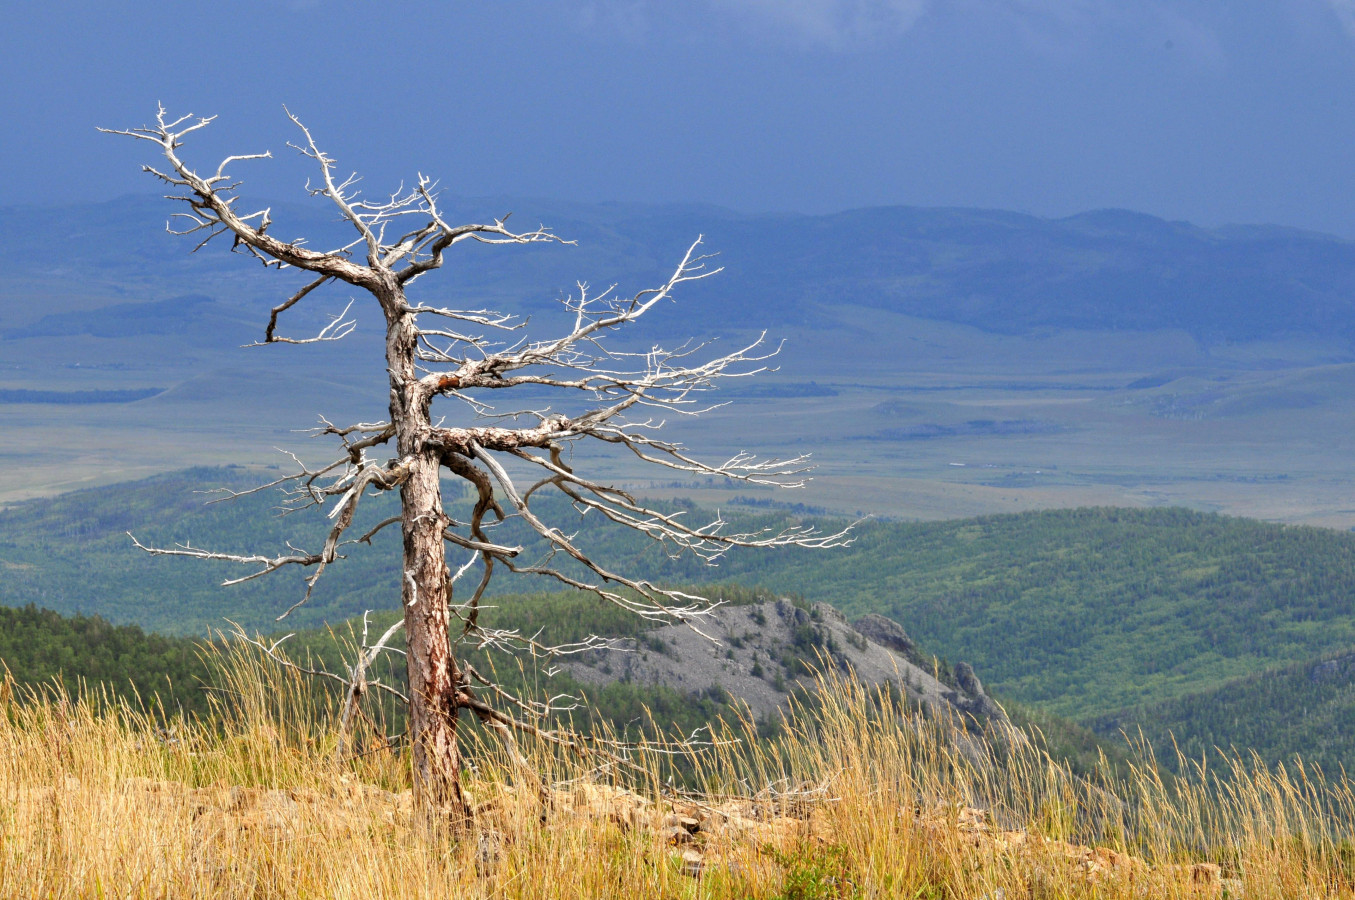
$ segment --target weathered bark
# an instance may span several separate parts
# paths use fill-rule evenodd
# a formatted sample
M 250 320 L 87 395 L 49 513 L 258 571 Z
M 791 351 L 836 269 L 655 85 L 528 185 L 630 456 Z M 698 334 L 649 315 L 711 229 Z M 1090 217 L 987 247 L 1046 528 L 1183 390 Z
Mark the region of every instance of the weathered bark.
M 326 466 L 282 477 L 268 486 L 285 487 L 291 509 L 332 504 L 329 533 L 321 551 L 261 555 L 213 552 L 186 545 L 169 548 L 140 547 L 154 554 L 230 561 L 256 568 L 230 585 L 294 566 L 310 569 L 306 595 L 281 616 L 304 604 L 327 567 L 343 558 L 342 547 L 363 543 L 397 520 L 402 525 L 402 626 L 406 630 L 409 724 L 416 801 L 427 814 L 457 827 L 470 818 L 460 783 L 457 714 L 463 707 L 501 735 L 517 759 L 514 729 L 579 753 L 585 742 L 539 725 L 562 708 L 515 695 L 456 662 L 450 626 L 453 577 L 446 562 L 446 541 L 477 555 L 482 574 L 457 623 L 457 636 L 540 659 L 607 646 L 599 635 L 552 647 L 511 629 L 488 628 L 477 620 L 478 603 L 495 570 L 535 575 L 586 592 L 653 622 L 685 621 L 695 628 L 717 601 L 603 567 L 578 546 L 569 531 L 544 520 L 528 503 L 554 489 L 576 509 L 644 534 L 672 553 L 687 552 L 712 563 L 732 547 L 831 547 L 848 543 L 848 529 L 825 535 L 806 525 L 735 532 L 718 516 L 702 525 L 654 508 L 620 488 L 584 476 L 566 460 L 568 443 L 587 439 L 629 451 L 638 459 L 676 472 L 788 487 L 803 485 L 804 457 L 760 460 L 742 451 L 720 464 L 705 463 L 654 434 L 662 419 L 647 418 L 655 409 L 695 416 L 704 409 L 700 396 L 723 378 L 756 374 L 775 350 L 762 351 L 763 339 L 700 362 L 691 344 L 637 354 L 605 348 L 604 335 L 638 320 L 683 284 L 712 276 L 695 241 L 665 283 L 624 298 L 611 289 L 560 298 L 572 326 L 557 338 L 503 340 L 477 334 L 481 329 L 507 335 L 527 322 L 492 310 L 410 306 L 404 287 L 443 264 L 444 253 L 459 242 L 522 244 L 560 240 L 545 228 L 514 233 L 501 218 L 485 224 L 449 225 L 438 208 L 434 182 L 425 177 L 382 202 L 358 198 L 354 177 L 338 179 L 335 160 L 320 150 L 300 121 L 291 117 L 305 138 L 296 148 L 319 167 L 320 183 L 311 192 L 329 198 L 359 237 L 338 250 L 320 251 L 270 236 L 271 212 L 236 210 L 238 182 L 224 170 L 233 163 L 268 158 L 266 153 L 227 157 L 211 175 L 199 175 L 178 154 L 185 137 L 210 124 L 211 118 L 169 118 L 162 107 L 153 125 L 113 132 L 157 145 L 169 166 L 163 171 L 147 167 L 184 205 L 173 220 L 175 233 L 201 237 L 198 248 L 219 236 L 268 267 L 307 270 L 313 279 L 272 310 L 262 344 L 337 341 L 357 327 L 345 310 L 311 338 L 280 336 L 278 318 L 327 283 L 345 283 L 374 296 L 385 315 L 390 421 L 316 429 L 341 440 L 344 454 Z M 432 428 L 429 406 L 435 396 L 457 396 L 478 417 L 491 409 L 464 392 L 495 391 L 522 385 L 552 387 L 590 400 L 590 409 L 568 417 L 542 408 L 509 415 L 492 424 Z M 521 564 L 518 547 L 494 543 L 480 525 L 489 511 L 518 517 L 551 551 L 541 563 Z M 441 505 L 440 471 L 442 467 L 474 486 L 479 499 L 469 522 L 452 527 Z M 363 497 L 400 487 L 402 510 L 358 539 L 348 535 Z M 346 684 L 345 734 L 367 686 L 398 692 L 366 676 L 366 668 L 396 631 L 392 629 L 362 656 L 347 678 L 319 671 Z M 536 470 L 534 483 L 519 488 L 499 457 Z M 367 451 L 395 439 L 398 458 L 381 463 L 368 458 Z M 470 691 L 466 674 L 488 689 L 494 705 Z M 549 562 L 557 552 L 572 562 L 562 570 Z M 420 328 L 421 314 L 440 324 Z M 258 644 L 271 657 L 278 646 Z
M 391 420 L 395 427 L 398 451 L 408 473 L 401 487 L 401 524 L 403 541 L 402 602 L 407 644 L 407 671 L 409 690 L 408 731 L 412 755 L 414 797 L 428 815 L 448 819 L 454 827 L 469 820 L 470 812 L 460 785 L 460 753 L 457 740 L 457 690 L 461 676 L 452 652 L 449 629 L 450 573 L 447 568 L 444 537 L 449 521 L 443 509 L 440 480 L 441 452 L 428 444 L 430 394 L 420 385 L 416 368 L 417 332 L 400 287 L 392 282 L 379 296 L 387 313 L 387 359 L 391 382 Z
M 425 455 L 411 466 L 410 475 L 400 490 L 403 504 L 404 617 L 407 640 L 407 669 L 409 685 L 409 735 L 411 743 L 415 797 L 431 813 L 448 816 L 454 823 L 468 819 L 469 811 L 459 783 L 460 758 L 456 730 L 456 688 L 461 676 L 451 651 L 448 626 L 449 577 L 442 534 L 448 523 L 442 508 L 437 457 Z

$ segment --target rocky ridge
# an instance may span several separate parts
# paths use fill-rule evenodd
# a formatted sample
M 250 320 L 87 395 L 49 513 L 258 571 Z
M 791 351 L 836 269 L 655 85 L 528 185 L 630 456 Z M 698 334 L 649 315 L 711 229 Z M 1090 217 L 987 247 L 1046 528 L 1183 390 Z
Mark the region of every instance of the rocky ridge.
M 952 673 L 937 660 L 923 656 L 898 622 L 871 613 L 853 623 L 826 602 L 804 606 L 783 599 L 752 605 L 719 607 L 697 630 L 679 624 L 664 626 L 563 663 L 563 668 L 584 684 L 599 685 L 617 681 L 666 686 L 687 694 L 726 693 L 761 718 L 786 709 L 796 689 L 812 686 L 816 669 L 850 673 L 865 686 L 896 685 L 908 701 L 931 710 L 957 710 L 978 725 L 991 721 L 1008 722 L 1002 708 L 987 694 L 970 666 L 960 662 Z

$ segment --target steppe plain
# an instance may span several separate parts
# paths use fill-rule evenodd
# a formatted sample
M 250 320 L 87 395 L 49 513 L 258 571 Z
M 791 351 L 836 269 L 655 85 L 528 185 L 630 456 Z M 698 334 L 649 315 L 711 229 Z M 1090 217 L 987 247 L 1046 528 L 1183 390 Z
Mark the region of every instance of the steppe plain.
M 674 436 L 702 453 L 812 454 L 818 467 L 808 490 L 782 494 L 655 476 L 614 457 L 595 460 L 596 469 L 654 496 L 687 496 L 709 505 L 743 499 L 789 502 L 838 513 L 926 520 L 1080 505 L 1176 505 L 1282 522 L 1355 527 L 1355 354 L 1346 307 L 1355 275 L 1355 244 L 1286 229 L 1205 229 L 1112 210 L 1059 220 L 972 210 L 870 210 L 833 217 L 746 217 L 715 208 L 561 204 L 543 201 L 465 200 L 453 213 L 471 218 L 514 208 L 578 241 L 578 247 L 474 248 L 427 284 L 429 295 L 445 302 L 510 309 L 529 316 L 531 333 L 547 334 L 564 319 L 556 301 L 582 280 L 631 292 L 656 281 L 699 233 L 725 271 L 660 309 L 633 337 L 633 348 L 715 338 L 722 347 L 767 331 L 775 370 L 710 396 L 720 407 L 699 418 L 668 423 Z M 303 433 L 324 416 L 336 422 L 383 418 L 386 392 L 376 317 L 357 303 L 359 330 L 338 345 L 246 348 L 294 282 L 223 251 L 190 254 L 182 241 L 164 233 L 162 201 L 136 197 L 85 209 L 0 210 L 13 267 L 0 284 L 0 502 L 135 478 L 188 465 L 287 465 L 279 448 L 317 459 L 329 450 Z M 339 237 L 325 211 L 302 205 L 275 213 L 299 234 Z M 318 328 L 350 298 L 335 290 L 287 323 L 300 336 Z M 88 402 L 100 392 L 156 392 L 130 402 Z M 529 395 L 504 400 L 504 410 L 559 401 Z M 863 244 L 853 234 L 863 220 L 881 235 Z

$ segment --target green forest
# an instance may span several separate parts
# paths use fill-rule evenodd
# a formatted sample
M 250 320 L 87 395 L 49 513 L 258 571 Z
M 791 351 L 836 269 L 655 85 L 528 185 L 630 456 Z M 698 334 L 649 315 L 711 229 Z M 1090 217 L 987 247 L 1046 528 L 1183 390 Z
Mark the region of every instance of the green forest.
M 1164 702 L 1138 706 L 1094 719 L 1087 724 L 1112 743 L 1122 734 L 1135 738 L 1141 735 L 1153 745 L 1160 761 L 1172 768 L 1176 763 L 1176 748 L 1189 759 L 1213 756 L 1217 752 L 1253 753 L 1270 764 L 1290 763 L 1297 757 L 1330 773 L 1355 770 L 1355 653 L 1346 652 L 1238 678 L 1223 685 Z
M 1303 670 L 1355 648 L 1355 535 L 1325 529 L 1283 526 L 1180 509 L 1088 508 L 925 523 L 870 521 L 858 524 L 852 547 L 824 552 L 789 550 L 730 554 L 713 567 L 666 557 L 634 534 L 590 520 L 579 538 L 609 564 L 670 584 L 704 585 L 708 594 L 731 601 L 784 594 L 834 604 L 852 618 L 877 611 L 901 623 L 927 653 L 972 664 L 991 692 L 1006 702 L 1094 725 L 1105 735 L 1142 724 L 1157 745 L 1169 729 L 1185 747 L 1253 746 L 1272 759 L 1329 745 L 1340 755 L 1338 735 L 1346 733 L 1344 678 L 1304 682 Z M 0 604 L 51 609 L 119 635 L 108 623 L 139 626 L 158 635 L 206 637 L 228 618 L 257 633 L 297 630 L 299 648 L 328 623 L 343 623 L 371 609 L 378 620 L 394 607 L 398 548 L 387 532 L 331 568 L 310 602 L 280 623 L 276 617 L 302 594 L 301 573 L 285 573 L 223 590 L 220 581 L 249 571 L 218 563 L 148 556 L 133 547 L 127 531 L 146 543 L 256 552 L 317 540 L 325 522 L 321 514 L 278 515 L 276 494 L 207 505 L 209 487 L 251 487 L 262 473 L 235 469 L 201 469 L 14 505 L 0 513 Z M 487 613 L 499 627 L 548 628 L 567 638 L 586 631 L 634 636 L 643 624 L 594 599 L 539 593 L 541 583 L 499 582 Z M 736 507 L 723 511 L 741 525 L 779 525 L 810 520 L 800 510 Z M 127 679 L 128 669 L 79 670 L 53 665 L 51 653 L 21 665 L 35 672 Z M 499 527 L 502 540 L 529 542 L 511 520 Z M 564 526 L 581 528 L 568 508 L 547 509 Z M 378 500 L 361 511 L 373 523 L 386 513 Z M 617 710 L 640 703 L 616 686 Z M 678 501 L 669 507 L 699 518 L 703 511 Z
M 113 625 L 100 616 L 66 616 L 30 605 L 20 608 L 0 607 L 0 664 L 21 685 L 59 685 L 71 692 L 109 690 L 113 695 L 141 701 L 148 708 L 162 708 L 168 712 L 205 713 L 207 706 L 203 689 L 206 671 L 197 643 L 187 639 L 147 633 L 137 626 Z
M 1137 704 L 1184 696 L 1235 678 L 1355 646 L 1355 535 L 1310 527 L 1291 527 L 1177 509 L 1094 508 L 1048 511 L 922 524 L 874 523 L 863 526 L 853 547 L 829 554 L 736 557 L 724 566 L 727 577 L 800 592 L 810 599 L 831 601 L 852 616 L 877 611 L 899 621 L 934 653 L 971 663 L 1001 694 L 1075 718 L 1087 718 Z

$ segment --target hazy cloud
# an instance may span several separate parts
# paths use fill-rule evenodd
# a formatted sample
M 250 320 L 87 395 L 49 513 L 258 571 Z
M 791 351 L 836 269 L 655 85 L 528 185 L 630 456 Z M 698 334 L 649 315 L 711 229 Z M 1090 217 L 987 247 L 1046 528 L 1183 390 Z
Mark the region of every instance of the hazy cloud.
M 1048 57 L 1075 58 L 1104 49 L 1097 36 L 1111 36 L 1120 47 L 1126 39 L 1172 51 L 1175 56 L 1205 68 L 1216 69 L 1226 63 L 1226 52 L 1212 21 L 1214 12 L 1179 0 L 1140 0 L 1134 3 L 1125 3 L 1114 0 L 952 0 L 965 16 L 997 25 L 1032 51 Z M 1354 5 L 1355 0 L 1338 0 Z
M 579 5 L 575 13 L 575 18 L 578 26 L 588 31 L 609 33 L 631 41 L 638 41 L 648 34 L 650 27 L 650 11 L 646 0 L 593 0 Z
M 750 37 L 788 41 L 806 46 L 848 51 L 906 35 L 927 14 L 1000 28 L 1037 53 L 1058 56 L 1082 53 L 1089 45 L 1086 37 L 1097 32 L 1135 33 L 1203 63 L 1215 65 L 1223 60 L 1223 51 L 1211 27 L 1193 6 L 1180 0 L 1141 0 L 1129 4 L 1118 0 L 703 0 L 680 13 L 660 0 L 588 0 L 574 8 L 576 20 L 583 29 L 639 42 L 658 34 L 672 34 L 674 29 L 723 30 L 732 23 Z M 1317 0 L 1331 5 L 1355 34 L 1355 0 Z
M 636 42 L 660 33 L 671 36 L 673 29 L 726 31 L 731 24 L 750 36 L 793 41 L 800 44 L 842 50 L 904 34 L 932 4 L 934 0 L 706 0 L 686 6 L 671 5 L 661 0 L 588 0 L 575 6 L 572 15 L 579 28 Z
M 1326 0 L 1351 37 L 1355 37 L 1355 0 Z
M 839 48 L 901 33 L 910 28 L 929 6 L 929 0 L 711 0 L 715 7 L 766 21 L 790 31 L 797 37 L 808 42 Z

